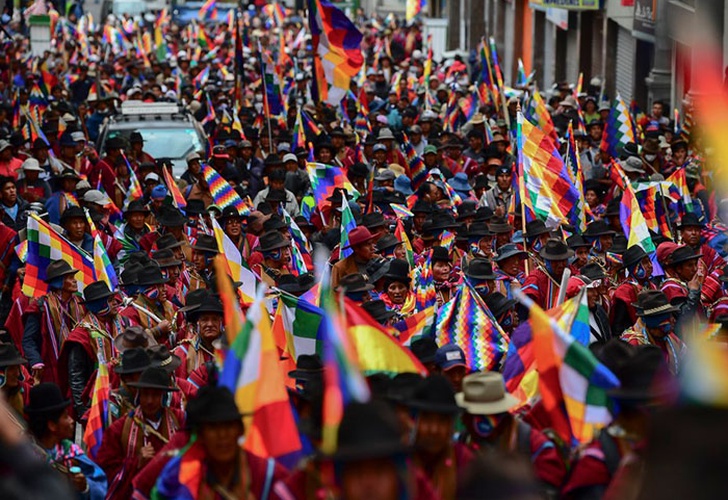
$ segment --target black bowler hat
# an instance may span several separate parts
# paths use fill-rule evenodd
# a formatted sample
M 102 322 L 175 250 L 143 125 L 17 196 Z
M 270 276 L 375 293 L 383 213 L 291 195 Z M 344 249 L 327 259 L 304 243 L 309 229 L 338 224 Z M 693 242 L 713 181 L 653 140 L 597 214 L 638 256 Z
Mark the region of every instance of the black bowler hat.
M 221 215 L 218 220 L 223 227 L 229 219 L 242 219 L 243 217 L 234 206 L 229 206 L 224 208 Z
M 287 195 L 283 189 L 269 189 L 269 191 L 265 198 L 265 201 L 272 202 L 270 201 L 283 203 L 287 202 Z
M 410 275 L 410 267 L 408 261 L 401 259 L 392 259 L 389 264 L 389 268 L 387 272 L 384 276 L 386 278 L 391 282 L 397 281 L 409 285 L 411 280 Z
M 172 249 L 180 247 L 184 245 L 184 241 L 179 241 L 171 234 L 167 234 L 159 237 L 156 242 L 158 250 L 168 249 Z
M 514 299 L 509 299 L 499 292 L 491 292 L 485 299 L 485 303 L 493 314 L 493 316 L 497 318 L 513 308 L 516 302 Z
M 411 210 L 413 214 L 420 213 L 429 214 L 433 212 L 433 208 L 432 204 L 427 202 L 423 200 L 418 199 Z
M 146 348 L 157 343 L 155 339 L 141 327 L 135 325 L 125 328 L 113 341 L 116 348 L 119 352 L 125 352 L 126 350 L 138 347 Z
M 539 253 L 542 258 L 546 260 L 551 260 L 555 261 L 566 260 L 574 255 L 574 251 L 569 248 L 561 239 L 550 238 Z
M 437 344 L 433 337 L 425 336 L 412 342 L 410 346 L 410 350 L 421 363 L 430 363 L 435 361 L 438 348 Z
M 269 252 L 278 249 L 290 246 L 291 242 L 278 231 L 269 231 L 260 236 L 257 250 L 261 252 Z
M 15 347 L 12 343 L 0 343 L 0 369 L 12 366 L 15 366 L 24 364 L 28 361 L 23 358 Z
M 346 406 L 337 434 L 337 449 L 331 458 L 338 462 L 347 462 L 405 455 L 410 449 L 402 443 L 400 431 L 396 416 L 391 408 L 381 401 L 374 401 L 367 403 L 352 402 Z
M 142 264 L 135 262 L 127 262 L 123 270 L 120 275 L 120 286 L 124 286 L 127 287 L 132 285 L 136 285 L 138 281 L 138 277 L 139 273 L 143 271 L 144 268 Z
M 451 263 L 451 259 L 447 248 L 440 246 L 432 247 L 431 262 L 433 263 L 438 261 L 442 261 L 446 262 Z
M 153 253 L 153 258 L 156 263 L 160 269 L 163 269 L 171 267 L 179 266 L 183 263 L 174 257 L 174 253 L 169 249 L 162 249 L 164 250 L 159 250 Z
M 135 200 L 130 202 L 127 208 L 124 212 L 124 218 L 127 214 L 134 213 L 143 213 L 147 214 L 151 211 L 147 207 L 142 200 Z
M 426 378 L 414 392 L 413 396 L 407 403 L 412 409 L 433 413 L 454 415 L 460 413 L 461 409 L 457 404 L 455 398 L 455 393 L 451 384 L 443 375 L 435 374 Z
M 402 243 L 397 237 L 391 234 L 386 234 L 377 241 L 376 246 L 376 250 L 381 253 L 386 250 L 391 249 Z
M 37 416 L 51 414 L 68 407 L 71 403 L 70 399 L 64 398 L 58 385 L 54 383 L 42 383 L 31 388 L 29 392 L 29 403 L 23 410 L 30 416 Z
M 670 261 L 669 265 L 672 266 L 685 262 L 698 259 L 703 256 L 701 254 L 697 254 L 690 246 L 684 245 L 679 247 L 672 252 Z
M 113 368 L 117 374 L 129 374 L 140 373 L 150 366 L 151 361 L 148 352 L 142 347 L 133 347 L 135 348 L 128 349 L 121 353 L 120 359 L 120 363 Z
M 64 211 L 60 218 L 60 224 L 63 225 L 68 219 L 75 218 L 80 218 L 86 221 L 86 215 L 84 211 L 81 207 L 75 206 L 70 206 Z
M 173 373 L 181 364 L 181 358 L 171 352 L 167 346 L 163 344 L 160 344 L 149 347 L 147 351 L 149 352 L 151 366 L 164 369 L 169 373 Z
M 623 268 L 627 268 L 642 261 L 642 260 L 649 255 L 644 251 L 640 245 L 634 245 L 629 247 L 623 255 L 622 262 Z
M 272 215 L 269 219 L 264 222 L 263 228 L 265 232 L 273 231 L 277 231 L 281 229 L 287 229 L 288 226 L 279 215 Z
M 546 227 L 545 223 L 541 219 L 537 219 L 531 221 L 526 224 L 526 238 L 534 238 L 542 234 L 551 233 L 550 229 Z
M 140 389 L 154 389 L 169 392 L 175 392 L 180 390 L 172 384 L 169 372 L 163 368 L 155 367 L 149 367 L 143 371 L 138 381 L 136 382 L 130 382 L 126 385 Z
M 452 214 L 448 211 L 440 211 L 432 214 L 432 223 L 431 230 L 439 230 L 454 229 L 458 227 L 458 225 L 455 219 Z
M 317 354 L 303 354 L 298 356 L 296 363 L 296 369 L 288 373 L 289 377 L 300 380 L 308 380 L 314 378 L 318 378 L 323 376 L 323 364 L 319 355 Z
M 67 275 L 72 274 L 74 275 L 80 271 L 71 267 L 68 263 L 63 260 L 54 260 L 47 266 L 46 271 L 46 277 L 44 281 L 47 283 L 56 278 Z
M 95 281 L 85 287 L 83 291 L 84 303 L 92 302 L 98 300 L 110 297 L 116 294 L 111 290 L 108 285 L 105 281 Z
M 276 283 L 276 287 L 286 292 L 293 294 L 298 294 L 303 293 L 311 289 L 315 283 L 315 278 L 313 274 L 309 273 L 303 273 L 297 277 L 290 274 L 285 274 L 279 277 Z
M 381 324 L 384 324 L 396 314 L 394 311 L 387 309 L 386 305 L 383 300 L 373 300 L 365 303 L 362 307 L 374 320 Z
M 638 295 L 636 303 L 632 304 L 637 309 L 637 315 L 641 317 L 646 317 L 660 315 L 668 313 L 673 313 L 679 311 L 678 307 L 671 304 L 670 303 L 665 293 L 660 290 L 645 290 Z
M 680 223 L 676 227 L 680 230 L 686 227 L 699 227 L 701 228 L 705 226 L 699 219 L 697 215 L 693 213 L 686 213 L 681 219 Z
M 477 258 L 473 258 L 469 263 L 464 273 L 467 277 L 476 279 L 489 280 L 493 280 L 497 278 L 493 271 L 492 263 L 489 259 Z
M 189 401 L 187 407 L 187 422 L 192 428 L 203 424 L 240 421 L 244 415 L 239 410 L 236 404 L 234 396 L 227 387 L 213 386 L 203 386 L 198 392 L 196 396 Z
M 202 252 L 219 253 L 217 242 L 214 236 L 203 234 L 197 236 L 197 240 L 191 248 L 198 251 Z
M 338 289 L 342 290 L 346 293 L 352 293 L 368 291 L 374 288 L 372 284 L 368 282 L 367 277 L 359 273 L 353 273 L 342 277 L 339 281 Z
M 170 227 L 176 227 L 183 226 L 187 221 L 183 214 L 177 209 L 172 207 L 164 207 L 161 212 L 157 217 L 157 221 L 161 226 Z
M 140 286 L 148 286 L 161 285 L 167 283 L 168 279 L 164 277 L 160 268 L 155 262 L 144 267 L 142 271 L 138 275 L 137 284 Z
M 617 233 L 611 230 L 608 225 L 604 220 L 597 220 L 590 223 L 587 227 L 583 235 L 583 236 L 593 238 L 603 236 L 613 236 Z
M 583 266 L 580 270 L 580 274 L 588 278 L 593 281 L 603 279 L 608 276 L 605 270 L 599 263 L 593 262 Z
M 186 205 L 185 210 L 186 215 L 190 216 L 194 215 L 199 216 L 203 215 L 206 211 L 205 210 L 205 206 L 203 200 L 197 199 L 188 200 Z

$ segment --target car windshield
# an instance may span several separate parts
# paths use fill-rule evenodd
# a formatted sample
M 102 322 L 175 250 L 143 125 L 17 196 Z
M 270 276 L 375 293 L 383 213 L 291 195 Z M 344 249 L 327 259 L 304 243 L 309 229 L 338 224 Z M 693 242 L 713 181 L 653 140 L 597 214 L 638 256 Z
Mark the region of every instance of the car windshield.
M 193 128 L 150 128 L 146 129 L 138 129 L 144 139 L 144 151 L 156 158 L 183 158 L 195 151 L 205 150 L 203 145 L 202 145 L 196 132 Z M 114 136 L 122 135 L 128 138 L 132 131 L 120 131 L 109 135 Z

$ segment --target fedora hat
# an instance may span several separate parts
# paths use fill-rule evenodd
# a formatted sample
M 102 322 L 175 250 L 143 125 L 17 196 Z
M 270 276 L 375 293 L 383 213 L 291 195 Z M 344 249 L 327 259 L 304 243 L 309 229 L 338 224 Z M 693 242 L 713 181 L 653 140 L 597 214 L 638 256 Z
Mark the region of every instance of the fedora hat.
M 526 224 L 526 238 L 534 238 L 543 234 L 550 233 L 551 231 L 545 224 L 542 220 L 538 219 L 530 221 Z
M 62 260 L 54 260 L 47 266 L 46 271 L 46 278 L 43 280 L 47 283 L 51 281 L 56 278 L 68 275 L 74 275 L 79 272 L 79 270 L 71 267 L 66 261 Z
M 411 280 L 410 275 L 410 267 L 408 261 L 401 259 L 392 259 L 389 264 L 389 268 L 387 272 L 384 276 L 390 282 L 400 282 L 409 286 Z
M 108 285 L 105 281 L 95 281 L 85 287 L 83 291 L 83 296 L 84 298 L 83 303 L 93 302 L 93 301 L 107 298 L 112 296 L 116 294 L 116 292 L 111 290 Z
M 418 199 L 413 206 L 411 210 L 412 214 L 421 213 L 428 214 L 432 213 L 433 209 L 432 204 L 423 200 Z
M 441 262 L 446 262 L 451 263 L 451 258 L 448 249 L 444 247 L 440 246 L 432 246 L 431 261 L 432 263 L 440 261 Z
M 343 248 L 352 248 L 358 245 L 369 242 L 375 238 L 367 227 L 362 226 L 358 226 L 349 233 L 349 244 Z
M 362 216 L 362 220 L 361 225 L 365 227 L 371 231 L 376 228 L 385 227 L 386 222 L 382 213 L 380 212 L 372 212 L 366 214 Z
M 585 237 L 594 238 L 602 236 L 612 236 L 616 235 L 616 232 L 611 230 L 608 225 L 604 220 L 596 220 L 587 225 L 587 227 L 583 235 Z
M 141 327 L 139 326 L 131 326 L 124 329 L 113 341 L 117 350 L 122 353 L 128 349 L 139 347 L 145 348 L 157 344 L 156 340 Z
M 65 399 L 58 385 L 54 383 L 41 383 L 31 388 L 29 392 L 29 403 L 24 408 L 25 413 L 31 416 L 37 416 L 51 414 L 68 407 L 71 403 L 70 399 Z
M 142 347 L 133 347 L 123 351 L 119 357 L 119 363 L 113 368 L 115 373 L 120 375 L 129 374 L 140 373 L 150 366 L 151 362 L 149 353 Z
M 265 232 L 274 231 L 278 231 L 282 229 L 287 229 L 288 225 L 280 216 L 271 214 L 271 217 L 263 223 L 263 229 Z
M 657 403 L 663 398 L 676 393 L 677 388 L 669 372 L 662 352 L 657 346 L 651 345 L 632 346 L 622 342 L 625 346 L 619 346 L 621 352 L 619 356 L 614 356 L 614 360 L 609 367 L 619 381 L 619 387 L 609 390 L 608 395 L 622 402 L 629 403 Z M 613 340 L 605 346 L 605 350 L 612 345 Z
M 566 260 L 574 255 L 574 251 L 567 246 L 566 243 L 559 239 L 555 238 L 550 238 L 540 251 L 539 254 L 543 259 L 557 261 L 562 260 Z
M 277 202 L 284 203 L 288 201 L 287 197 L 286 192 L 282 189 L 269 189 L 264 201 L 271 202 Z
M 386 234 L 377 241 L 376 246 L 376 250 L 380 253 L 386 250 L 393 249 L 402 243 L 397 237 L 391 234 Z
M 498 234 L 507 233 L 513 231 L 514 228 L 502 217 L 493 217 L 488 225 L 488 227 L 493 233 Z
M 487 224 L 482 224 L 472 223 L 468 229 L 467 234 L 468 238 L 473 240 L 478 241 L 483 238 L 488 236 L 492 237 L 496 233 L 494 233 L 489 229 Z M 478 222 L 477 220 L 473 222 Z
M 640 293 L 637 298 L 637 302 L 632 304 L 636 309 L 637 315 L 640 317 L 646 317 L 678 312 L 679 308 L 671 304 L 670 303 L 665 293 L 660 290 L 645 290 Z
M 167 346 L 163 344 L 150 346 L 147 350 L 150 357 L 150 363 L 152 367 L 161 368 L 165 370 L 169 373 L 173 373 L 181 364 L 181 358 L 171 352 Z
M 687 245 L 681 245 L 672 252 L 670 257 L 670 261 L 668 265 L 672 266 L 692 260 L 698 259 L 702 257 L 702 254 L 696 254 L 693 248 Z
M 138 274 L 137 285 L 142 286 L 149 286 L 162 285 L 168 283 L 168 278 L 164 277 L 160 268 L 155 262 L 144 267 L 144 269 Z
M 75 206 L 70 206 L 64 211 L 60 218 L 60 224 L 63 225 L 68 220 L 74 218 L 80 218 L 86 221 L 86 215 L 84 211 L 81 207 Z
M 495 372 L 481 372 L 466 376 L 463 380 L 463 390 L 455 395 L 457 405 L 472 415 L 493 415 L 507 412 L 514 407 L 519 404 L 519 399 L 507 392 L 502 374 Z
M 171 267 L 179 266 L 183 263 L 181 261 L 176 259 L 173 252 L 169 249 L 162 249 L 164 250 L 159 250 L 153 253 L 153 258 L 156 263 L 160 269 L 163 269 Z
M 352 293 L 368 291 L 373 289 L 375 287 L 370 283 L 368 283 L 367 277 L 359 273 L 352 273 L 341 278 L 337 289 L 345 292 L 346 293 Z
M 512 310 L 516 303 L 515 299 L 509 299 L 499 292 L 491 292 L 485 299 L 486 304 L 492 313 L 494 317 L 498 318 L 509 310 Z
M 0 369 L 8 367 L 13 366 L 21 365 L 27 363 L 27 360 L 22 357 L 16 348 L 12 343 L 6 343 L 2 342 L 4 343 L 0 343 Z
M 185 209 L 185 214 L 188 216 L 201 216 L 206 213 L 205 206 L 203 200 L 194 199 L 192 200 L 188 200 Z
M 191 319 L 192 310 L 193 311 L 199 308 L 201 304 L 204 299 L 210 292 L 206 288 L 202 288 L 189 292 L 185 298 L 185 306 L 184 306 L 178 310 L 180 313 L 184 313 L 187 320 L 189 323 Z
M 124 212 L 124 216 L 126 219 L 127 214 L 136 213 L 143 213 L 147 214 L 151 212 L 146 205 L 142 200 L 135 200 L 130 202 L 127 208 Z
M 366 271 L 366 275 L 368 276 L 371 283 L 375 283 L 384 277 L 384 276 L 389 270 L 390 264 L 390 260 L 382 257 L 375 257 L 367 264 Z
M 211 423 L 232 422 L 239 421 L 244 415 L 239 411 L 233 395 L 228 388 L 220 386 L 215 386 L 207 385 L 200 388 L 195 397 L 189 400 L 187 407 L 187 423 L 193 428 L 204 424 Z
M 644 174 L 645 172 L 642 160 L 636 156 L 630 156 L 624 160 L 620 162 L 620 165 L 625 172 Z
M 422 363 L 431 363 L 435 361 L 438 348 L 437 344 L 434 338 L 430 336 L 424 336 L 412 342 L 410 346 L 410 349 L 413 355 Z
M 296 369 L 288 372 L 288 376 L 293 379 L 306 380 L 314 378 L 322 377 L 324 369 L 322 361 L 318 354 L 303 354 L 298 356 L 296 363 Z
M 439 211 L 432 214 L 432 225 L 430 229 L 433 231 L 441 230 L 454 229 L 458 227 L 458 225 L 454 217 L 451 212 L 447 211 Z
M 396 314 L 394 311 L 387 309 L 386 305 L 383 300 L 371 300 L 362 305 L 362 309 L 364 309 L 377 323 L 384 324 Z
M 457 209 L 457 215 L 456 220 L 461 221 L 467 218 L 474 218 L 476 214 L 477 202 L 469 200 L 465 200 Z
M 642 261 L 648 255 L 641 246 L 636 244 L 628 248 L 623 255 L 622 260 L 622 268 L 625 269 Z
M 508 243 L 498 248 L 498 255 L 493 259 L 496 263 L 501 262 L 507 259 L 516 256 L 521 256 L 524 260 L 527 256 L 527 252 L 518 247 L 515 243 Z
M 474 258 L 468 264 L 464 272 L 465 276 L 476 279 L 487 280 L 493 280 L 497 278 L 493 271 L 492 262 L 488 259 L 478 258 Z
M 186 243 L 183 241 L 179 241 L 171 234 L 166 234 L 159 237 L 156 242 L 158 250 L 179 248 Z
M 606 278 L 607 274 L 604 268 L 598 263 L 593 262 L 588 264 L 587 264 L 580 269 L 580 274 L 588 278 L 593 281 L 600 280 Z
M 268 231 L 261 236 L 260 236 L 257 250 L 260 252 L 269 252 L 278 249 L 290 246 L 291 242 L 287 239 L 278 231 Z
M 686 213 L 681 219 L 679 223 L 676 227 L 680 230 L 686 227 L 698 227 L 702 228 L 706 225 L 700 221 L 697 214 L 691 213 Z
M 172 384 L 169 372 L 163 368 L 151 366 L 143 371 L 138 381 L 134 382 L 130 382 L 126 385 L 140 389 L 154 389 L 169 392 L 176 392 L 180 390 Z
M 276 282 L 276 287 L 281 290 L 288 293 L 293 294 L 301 293 L 302 291 L 300 287 L 299 281 L 297 276 L 290 274 L 284 274 L 279 277 Z
M 444 376 L 438 374 L 434 374 L 423 380 L 415 391 L 411 399 L 407 403 L 410 407 L 416 410 L 441 414 L 456 415 L 461 411 L 455 400 L 455 394 L 451 384 Z
M 202 299 L 199 306 L 189 311 L 188 312 L 187 316 L 191 322 L 196 322 L 202 313 L 210 313 L 222 316 L 224 313 L 223 306 L 219 297 L 208 292 Z
M 374 401 L 366 403 L 353 402 L 347 405 L 344 411 L 337 433 L 337 451 L 330 457 L 336 462 L 347 462 L 390 457 L 406 454 L 410 449 L 402 443 L 400 428 L 396 416 L 391 408 L 384 401 Z
M 581 235 L 575 234 L 569 237 L 568 237 L 566 241 L 569 248 L 574 250 L 578 248 L 592 247 L 592 244 L 588 242 Z
M 243 219 L 243 217 L 234 206 L 229 206 L 224 208 L 221 215 L 218 220 L 222 226 L 230 219 Z
M 219 253 L 219 251 L 216 239 L 214 236 L 203 234 L 199 234 L 195 243 L 191 248 L 194 250 L 201 252 Z
M 183 226 L 187 221 L 183 214 L 177 209 L 173 207 L 165 207 L 157 217 L 157 221 L 161 226 L 172 227 L 176 227 Z

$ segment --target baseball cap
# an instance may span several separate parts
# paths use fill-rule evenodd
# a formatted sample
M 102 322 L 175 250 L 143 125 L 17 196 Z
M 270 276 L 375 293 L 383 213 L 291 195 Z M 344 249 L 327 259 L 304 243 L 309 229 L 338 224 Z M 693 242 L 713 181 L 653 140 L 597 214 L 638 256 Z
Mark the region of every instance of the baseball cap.
M 153 181 L 158 182 L 160 181 L 160 177 L 156 173 L 152 172 L 145 176 L 144 181 L 145 183 L 149 181 Z
M 467 367 L 465 356 L 463 350 L 455 344 L 451 343 L 443 346 L 438 349 L 435 358 L 435 364 L 442 370 L 447 370 L 459 366 Z
M 95 189 L 91 189 L 85 193 L 83 197 L 83 201 L 89 203 L 94 203 L 103 206 L 110 204 L 112 201 L 109 197 L 100 191 Z
M 298 159 L 296 155 L 291 153 L 288 153 L 284 155 L 282 161 L 284 164 L 289 161 L 298 162 Z

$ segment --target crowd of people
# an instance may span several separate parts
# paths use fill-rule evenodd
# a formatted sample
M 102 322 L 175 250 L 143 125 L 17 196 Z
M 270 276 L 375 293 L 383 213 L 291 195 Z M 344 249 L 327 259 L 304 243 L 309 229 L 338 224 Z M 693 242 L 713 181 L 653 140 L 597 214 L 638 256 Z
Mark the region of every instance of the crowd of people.
M 578 161 L 577 185 L 584 199 L 585 228 L 532 216 L 524 207 L 516 125 L 536 85 L 481 90 L 484 61 L 476 56 L 433 61 L 418 23 L 356 13 L 364 64 L 339 107 L 316 101 L 316 71 L 306 18 L 254 5 L 228 20 L 178 25 L 163 12 L 149 18 L 110 17 L 99 25 L 76 8 L 64 15 L 38 1 L 29 11 L 52 14 L 52 50 L 32 57 L 22 13 L 12 13 L 0 49 L 0 314 L 4 326 L 0 344 L 0 491 L 9 498 L 389 499 L 562 498 L 629 498 L 669 491 L 706 499 L 720 490 L 704 469 L 682 463 L 707 453 L 704 441 L 718 435 L 722 414 L 704 401 L 685 408 L 678 381 L 690 359 L 692 333 L 702 324 L 714 325 L 709 341 L 720 350 L 728 317 L 727 227 L 728 199 L 713 181 L 711 161 L 691 122 L 675 123 L 661 101 L 634 119 L 636 136 L 613 157 L 603 141 L 612 106 L 597 78 L 581 92 L 565 81 L 544 92 L 554 143 L 566 161 Z M 229 346 L 217 258 L 221 255 L 249 269 L 253 282 L 234 281 L 235 288 L 264 289 L 269 312 L 283 296 L 317 305 L 323 292 L 355 305 L 414 358 L 419 373 L 366 373 L 371 400 L 347 403 L 339 420 L 335 452 L 321 452 L 329 366 L 320 352 L 299 353 L 286 383 L 301 437 L 311 448 L 293 463 L 253 453 L 240 445 L 249 430 L 235 394 L 218 383 L 221 350 Z M 588 304 L 588 351 L 620 381 L 608 394 L 613 419 L 589 443 L 566 442 L 557 432 L 539 393 L 524 402 L 504 380 L 505 357 L 488 371 L 477 370 L 462 343 L 437 343 L 440 314 L 467 288 L 507 342 L 536 306 L 548 311 L 583 293 Z M 186 156 L 186 171 L 170 185 L 171 163 L 146 152 L 145 127 L 95 145 L 103 126 L 123 102 L 173 102 L 202 122 L 210 145 Z M 87 283 L 65 255 L 34 271 L 48 293 L 29 297 L 26 274 L 37 262 L 28 221 L 40 221 L 93 259 L 100 241 L 119 284 L 103 279 Z M 284 113 L 272 117 L 260 50 L 276 60 Z M 91 441 L 87 439 L 99 377 L 107 377 L 109 421 Z M 627 206 L 620 172 L 632 186 L 670 184 L 678 201 L 664 189 Z M 429 326 L 407 340 L 398 325 L 429 310 Z M 630 210 L 642 210 L 651 242 L 635 241 Z M 243 207 L 220 198 L 210 179 L 233 192 Z M 313 170 L 324 168 L 333 180 L 327 191 Z M 242 292 L 235 297 L 244 313 L 251 305 Z M 470 330 L 465 343 L 481 338 L 484 331 Z M 283 364 L 289 346 L 277 343 Z M 670 422 L 681 422 L 683 433 L 673 433 Z M 289 328 L 310 329 L 310 324 L 293 322 Z M 670 445 L 685 455 L 671 457 Z

